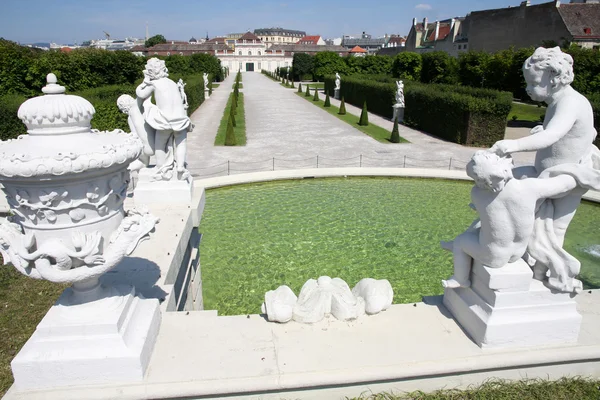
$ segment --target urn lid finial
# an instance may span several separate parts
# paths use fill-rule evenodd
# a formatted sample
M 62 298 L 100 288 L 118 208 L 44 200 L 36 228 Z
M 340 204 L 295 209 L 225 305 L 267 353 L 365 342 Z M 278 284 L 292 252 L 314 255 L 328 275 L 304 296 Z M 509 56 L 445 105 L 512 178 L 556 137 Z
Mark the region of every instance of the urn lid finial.
M 58 84 L 56 75 L 52 73 L 47 75 L 47 85 L 41 89 L 45 95 L 32 98 L 24 102 L 20 107 L 18 111 L 18 116 L 27 127 L 29 134 L 36 135 L 60 135 L 77 133 L 89 131 L 91 128 L 91 120 L 96 111 L 91 103 L 82 97 L 65 94 L 65 87 Z

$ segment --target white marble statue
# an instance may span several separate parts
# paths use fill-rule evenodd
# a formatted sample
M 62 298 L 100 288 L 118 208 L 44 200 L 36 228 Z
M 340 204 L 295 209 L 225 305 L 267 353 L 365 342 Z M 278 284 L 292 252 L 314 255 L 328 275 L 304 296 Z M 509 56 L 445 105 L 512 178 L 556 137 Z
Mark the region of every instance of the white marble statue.
M 262 312 L 267 315 L 268 321 L 284 323 L 293 320 L 300 323 L 315 323 L 332 314 L 336 319 L 344 321 L 355 319 L 366 313 L 370 315 L 378 313 L 385 310 L 391 306 L 393 298 L 393 291 L 389 281 L 366 278 L 360 281 L 351 292 L 346 282 L 339 278 L 331 278 L 327 276 L 323 276 L 316 279 L 310 279 L 303 285 L 298 298 L 288 286 L 281 286 L 273 291 L 268 291 L 265 295 L 265 300 L 261 307 Z
M 402 80 L 398 80 L 400 81 L 396 81 L 397 89 L 396 95 L 395 97 L 396 105 L 399 107 L 405 107 L 404 90 L 404 85 Z
M 156 133 L 155 129 L 145 122 L 143 114 L 143 103 L 141 98 L 135 99 L 132 96 L 124 94 L 117 99 L 117 105 L 120 111 L 128 115 L 128 123 L 131 132 L 139 137 L 142 142 L 143 146 L 142 152 L 139 158 L 130 164 L 129 169 L 133 171 L 137 171 L 142 168 L 149 166 L 150 156 L 154 155 L 155 142 L 155 137 Z M 150 98 L 145 101 L 149 102 Z
M 600 151 L 592 144 L 597 134 L 594 128 L 592 108 L 588 100 L 569 85 L 573 80 L 572 57 L 556 47 L 551 49 L 539 48 L 525 62 L 523 68 L 528 93 L 533 100 L 546 102 L 548 106 L 543 126 L 533 128 L 530 136 L 520 139 L 499 141 L 488 151 L 494 155 L 478 152 L 468 166 L 467 171 L 477 184 L 472 193 L 472 198 L 481 220 L 445 247 L 454 249 L 455 276 L 443 283 L 447 287 L 470 286 L 467 273 L 471 257 L 487 266 L 498 267 L 522 257 L 534 268 L 534 277 L 553 289 L 564 292 L 577 292 L 581 290 L 581 282 L 576 279 L 581 263 L 562 248 L 566 231 L 585 192 L 590 189 L 600 190 Z M 511 169 L 512 165 L 505 157 L 520 151 L 536 151 L 535 165 Z
M 187 132 L 193 127 L 186 111 L 188 101 L 181 93 L 181 87 L 168 78 L 168 71 L 163 60 L 152 58 L 147 62 L 144 72 L 144 81 L 136 88 L 136 94 L 142 102 L 144 121 L 155 130 L 154 151 L 156 157 L 155 180 L 167 180 L 176 179 L 183 180 L 189 178 L 189 173 L 185 168 Z M 145 100 L 150 99 L 153 94 L 155 103 Z
M 205 91 L 208 91 L 209 89 L 209 78 L 208 80 L 209 74 L 207 73 L 203 73 L 203 78 Z
M 467 174 L 476 182 L 471 192 L 472 207 L 478 212 L 479 218 L 466 231 L 455 238 L 453 242 L 442 242 L 443 247 L 453 252 L 454 266 L 454 276 L 442 282 L 445 288 L 467 287 L 471 285 L 470 276 L 472 262 L 476 260 L 489 267 L 500 268 L 523 257 L 534 229 L 536 204 L 539 200 L 563 195 L 577 186 L 575 180 L 569 174 L 541 180 L 536 178 L 514 179 L 512 170 L 513 166 L 511 157 L 501 157 L 488 151 L 483 150 L 476 152 L 467 166 Z
M 335 77 L 336 77 L 335 82 L 335 90 L 337 90 L 339 91 L 341 87 L 341 78 L 339 74 L 339 73 L 336 72 Z

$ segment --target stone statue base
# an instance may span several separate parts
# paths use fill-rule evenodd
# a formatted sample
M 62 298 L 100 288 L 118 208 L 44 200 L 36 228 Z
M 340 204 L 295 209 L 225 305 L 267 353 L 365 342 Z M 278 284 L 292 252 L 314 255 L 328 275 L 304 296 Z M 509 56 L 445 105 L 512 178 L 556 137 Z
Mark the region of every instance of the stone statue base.
M 398 119 L 398 123 L 399 123 L 403 122 L 404 116 L 405 107 L 402 106 L 398 104 L 396 104 L 392 106 L 393 108 L 393 116 L 392 121 L 394 121 L 397 117 Z
M 12 362 L 12 369 L 17 390 L 31 390 L 78 385 L 106 384 L 118 382 L 131 382 L 143 380 L 158 334 L 161 318 L 158 299 L 147 299 L 137 296 L 133 287 L 124 285 L 109 288 L 99 285 L 83 294 L 72 288 L 66 289 L 58 300 L 41 321 L 36 330 Z
M 473 341 L 481 347 L 490 348 L 526 346 L 538 346 L 569 343 L 577 343 L 582 317 L 577 311 L 575 300 L 566 293 L 554 293 L 541 282 L 533 279 L 532 270 L 522 259 L 499 269 L 489 268 L 475 262 L 471 274 L 471 288 L 445 289 L 443 303 L 459 324 L 471 337 Z
M 334 89 L 334 98 L 338 100 L 340 100 L 340 89 Z
M 205 100 L 208 100 L 210 97 L 210 93 L 208 89 L 205 89 Z
M 135 204 L 188 204 L 192 202 L 193 188 L 193 179 L 183 180 L 173 179 L 169 181 L 152 181 L 154 173 L 153 168 L 144 168 L 139 171 L 137 183 L 134 192 L 134 200 Z

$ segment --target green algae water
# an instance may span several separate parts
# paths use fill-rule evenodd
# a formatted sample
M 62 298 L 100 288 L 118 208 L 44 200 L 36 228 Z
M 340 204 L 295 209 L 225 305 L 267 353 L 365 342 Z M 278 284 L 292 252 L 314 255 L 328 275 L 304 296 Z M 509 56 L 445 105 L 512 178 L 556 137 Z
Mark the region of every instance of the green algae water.
M 469 208 L 471 183 L 460 181 L 400 178 L 352 178 L 310 179 L 251 184 L 208 190 L 200 228 L 202 235 L 200 251 L 205 309 L 217 309 L 220 315 L 259 313 L 266 292 L 286 283 L 297 294 L 306 280 L 324 275 L 343 278 L 352 288 L 361 278 L 389 279 L 394 289 L 394 303 L 419 302 L 422 296 L 443 294 L 440 281 L 452 275 L 452 254 L 439 247 L 440 240 L 450 240 L 465 230 L 477 215 Z M 582 279 L 586 288 L 600 287 L 600 205 L 584 202 L 580 207 L 567 233 L 565 248 L 582 262 Z

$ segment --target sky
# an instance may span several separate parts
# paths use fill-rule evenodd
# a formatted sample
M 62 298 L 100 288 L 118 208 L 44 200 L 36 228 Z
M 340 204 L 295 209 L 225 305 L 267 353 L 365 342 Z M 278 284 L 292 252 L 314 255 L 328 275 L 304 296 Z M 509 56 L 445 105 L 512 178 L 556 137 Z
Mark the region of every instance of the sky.
M 407 35 L 414 16 L 420 21 L 425 17 L 431 21 L 465 15 L 471 11 L 518 6 L 521 0 L 292 0 L 85 0 L 2 0 L 2 12 L 0 16 L 0 37 L 24 44 L 38 42 L 53 42 L 61 44 L 80 43 L 86 40 L 103 38 L 106 30 L 112 38 L 121 39 L 128 37 L 144 38 L 147 23 L 150 36 L 160 34 L 171 40 L 188 40 L 193 36 L 197 38 L 221 36 L 231 33 L 244 32 L 258 28 L 279 27 L 305 31 L 309 34 L 332 38 L 348 35 L 359 35 L 364 31 L 376 37 L 391 34 Z M 545 3 L 551 0 L 531 0 L 532 4 Z

